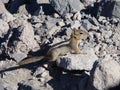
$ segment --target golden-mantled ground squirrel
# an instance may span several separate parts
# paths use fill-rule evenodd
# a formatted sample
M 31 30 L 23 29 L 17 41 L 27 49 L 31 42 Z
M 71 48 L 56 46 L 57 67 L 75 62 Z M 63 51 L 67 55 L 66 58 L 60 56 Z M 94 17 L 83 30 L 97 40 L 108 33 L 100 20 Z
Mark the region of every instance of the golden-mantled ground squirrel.
M 56 61 L 58 57 L 59 56 L 63 55 L 69 52 L 71 52 L 77 54 L 81 53 L 81 51 L 78 46 L 78 45 L 80 41 L 81 40 L 86 38 L 88 34 L 87 32 L 83 30 L 79 30 L 78 28 L 78 30 L 74 28 L 72 31 L 72 33 L 70 39 L 66 41 L 60 42 L 59 44 L 53 45 L 55 47 L 50 48 L 46 54 L 45 56 L 39 56 L 25 59 L 19 62 L 18 65 L 23 65 L 39 61 L 43 59 L 49 59 L 47 60 L 51 62 L 52 61 Z M 68 41 L 70 42 L 68 44 L 64 44 L 63 42 L 67 42 Z

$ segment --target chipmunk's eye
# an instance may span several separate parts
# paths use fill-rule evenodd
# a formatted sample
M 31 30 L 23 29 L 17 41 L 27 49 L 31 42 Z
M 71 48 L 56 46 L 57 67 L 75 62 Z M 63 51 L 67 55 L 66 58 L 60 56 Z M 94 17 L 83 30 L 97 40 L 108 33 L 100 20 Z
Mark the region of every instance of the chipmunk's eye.
M 80 34 L 83 34 L 81 31 Z

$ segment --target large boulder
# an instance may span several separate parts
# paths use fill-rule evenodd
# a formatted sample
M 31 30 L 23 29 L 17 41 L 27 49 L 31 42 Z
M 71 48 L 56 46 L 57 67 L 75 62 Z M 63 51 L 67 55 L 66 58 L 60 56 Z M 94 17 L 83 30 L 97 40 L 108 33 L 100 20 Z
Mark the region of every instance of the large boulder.
M 79 1 L 81 0 L 50 0 L 50 2 L 51 4 L 58 13 L 63 16 L 64 15 L 67 13 L 75 13 L 73 12 L 82 11 L 80 10 L 84 9 L 84 5 Z
M 109 90 L 107 89 L 114 90 L 120 90 L 120 88 L 118 89 L 111 89 L 109 88 L 114 88 L 118 86 L 120 83 L 120 63 L 114 60 L 110 59 L 102 59 L 104 60 L 99 60 L 96 64 L 94 68 L 91 70 L 90 80 L 91 82 L 89 83 L 93 85 L 92 86 L 95 88 L 93 89 L 92 90 L 96 89 L 94 90 Z
M 58 66 L 68 70 L 85 70 L 90 71 L 92 68 L 94 63 L 98 58 L 95 54 L 94 50 L 91 48 L 92 49 L 88 48 L 90 49 L 85 49 L 85 53 L 84 51 L 83 54 L 68 54 L 64 56 L 62 56 L 57 60 L 57 64 Z

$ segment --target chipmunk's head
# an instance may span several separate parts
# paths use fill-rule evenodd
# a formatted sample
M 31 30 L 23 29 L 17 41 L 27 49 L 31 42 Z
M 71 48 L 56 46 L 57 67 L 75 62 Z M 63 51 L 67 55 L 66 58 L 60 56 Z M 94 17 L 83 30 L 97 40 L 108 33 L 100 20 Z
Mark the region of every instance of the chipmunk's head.
M 76 29 L 74 28 L 72 33 L 71 36 L 79 40 L 84 39 L 88 36 L 88 32 L 85 31 L 80 29 Z

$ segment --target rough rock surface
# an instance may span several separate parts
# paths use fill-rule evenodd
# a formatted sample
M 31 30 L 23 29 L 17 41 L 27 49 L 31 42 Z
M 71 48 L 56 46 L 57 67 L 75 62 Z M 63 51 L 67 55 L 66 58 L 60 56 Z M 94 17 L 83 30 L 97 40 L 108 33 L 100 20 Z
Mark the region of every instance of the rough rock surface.
M 2 2 L 1 0 L 0 2 L 0 18 L 4 20 L 6 22 L 8 22 L 14 20 L 14 16 L 13 18 L 12 14 L 9 13 L 8 10 L 7 11 L 3 3 Z
M 39 47 L 39 46 L 35 40 L 34 37 L 34 32 L 32 27 L 31 24 L 25 21 L 23 21 L 21 27 L 20 25 L 17 29 L 13 29 L 13 33 L 11 37 L 10 38 L 11 42 L 13 42 L 13 46 L 10 42 L 9 44 L 9 48 L 13 48 L 8 50 L 9 53 L 11 57 L 18 61 L 19 61 L 26 57 L 27 56 L 23 54 L 26 54 L 31 50 L 35 48 Z M 12 53 L 9 52 L 14 52 Z
M 99 90 L 107 90 L 114 87 L 119 86 L 120 82 L 120 63 L 114 60 L 106 59 L 98 61 L 96 67 L 95 67 L 92 69 L 90 78 L 91 82 L 96 89 Z
M 9 29 L 9 27 L 8 23 L 4 21 L 1 19 L 0 20 L 0 28 L 1 26 L 0 31 L 0 38 L 3 38 L 4 35 L 6 35 Z
M 57 61 L 57 65 L 65 69 L 72 70 L 83 70 L 90 71 L 92 69 L 94 62 L 98 60 L 98 58 L 95 54 L 94 50 L 91 48 L 92 49 L 88 48 L 90 49 L 83 49 L 82 53 L 80 54 L 68 54 L 64 56 L 61 56 Z
M 82 11 L 80 10 L 84 9 L 84 5 L 79 1 L 81 0 L 50 0 L 51 5 L 52 5 L 57 12 L 61 15 L 65 15 L 67 13 L 73 13 L 78 11 Z
M 20 70 L 8 71 L 10 72 L 1 73 L 2 76 L 0 82 L 2 82 L 2 86 L 5 88 L 0 90 L 3 90 L 5 89 L 10 90 L 17 90 L 18 86 L 19 85 L 17 85 L 20 81 L 29 79 L 31 77 L 30 72 L 30 70 L 24 69 L 18 69 Z

